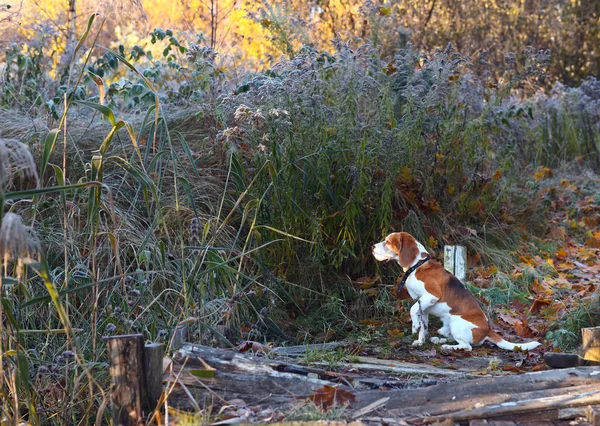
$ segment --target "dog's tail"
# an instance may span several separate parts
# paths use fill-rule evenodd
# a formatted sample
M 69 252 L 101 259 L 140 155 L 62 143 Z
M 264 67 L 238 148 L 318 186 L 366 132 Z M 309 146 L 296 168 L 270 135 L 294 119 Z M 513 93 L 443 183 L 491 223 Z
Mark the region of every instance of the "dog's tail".
M 488 334 L 487 339 L 494 343 L 499 347 L 503 349 L 510 350 L 520 349 L 521 350 L 531 350 L 541 345 L 539 342 L 534 341 L 526 343 L 514 343 L 506 341 L 493 330 L 492 330 L 490 326 L 490 331 Z

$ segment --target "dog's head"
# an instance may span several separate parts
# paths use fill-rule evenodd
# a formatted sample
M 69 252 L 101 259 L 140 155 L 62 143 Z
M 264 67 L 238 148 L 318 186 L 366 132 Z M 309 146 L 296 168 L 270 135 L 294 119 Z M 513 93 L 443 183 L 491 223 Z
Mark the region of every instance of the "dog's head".
M 427 251 L 413 236 L 405 232 L 397 232 L 388 235 L 383 241 L 374 245 L 372 251 L 375 258 L 379 261 L 383 261 L 396 260 L 403 269 L 409 268 L 421 254 L 427 255 Z

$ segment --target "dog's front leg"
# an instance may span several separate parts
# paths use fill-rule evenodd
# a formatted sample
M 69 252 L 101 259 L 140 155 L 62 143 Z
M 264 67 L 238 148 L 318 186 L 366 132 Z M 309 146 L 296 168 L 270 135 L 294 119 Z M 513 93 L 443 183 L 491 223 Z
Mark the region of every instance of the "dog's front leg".
M 420 332 L 421 326 L 422 315 L 421 308 L 419 301 L 416 302 L 418 303 L 416 303 L 411 307 L 410 312 L 412 324 L 412 334 L 416 334 Z
M 428 311 L 439 299 L 429 295 L 425 295 L 418 299 L 416 303 L 411 308 L 411 314 L 413 334 L 418 333 L 418 339 L 411 344 L 414 346 L 419 346 L 423 344 L 428 333 Z

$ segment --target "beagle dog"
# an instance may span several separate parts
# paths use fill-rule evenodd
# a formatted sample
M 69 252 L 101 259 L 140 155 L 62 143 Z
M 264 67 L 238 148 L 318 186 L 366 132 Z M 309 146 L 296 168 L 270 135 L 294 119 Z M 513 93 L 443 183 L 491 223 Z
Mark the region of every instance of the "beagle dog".
M 456 340 L 457 345 L 443 345 L 442 349 L 460 349 L 471 350 L 473 345 L 479 345 L 488 339 L 502 349 L 512 350 L 517 349 L 532 350 L 541 344 L 537 342 L 518 344 L 509 342 L 500 337 L 491 327 L 488 319 L 475 298 L 459 280 L 434 259 L 430 259 L 427 250 L 412 236 L 404 231 L 388 235 L 384 241 L 373 246 L 373 255 L 379 261 L 396 260 L 406 273 L 403 278 L 409 295 L 417 301 L 411 308 L 412 332 L 418 335 L 418 339 L 413 342 L 413 346 L 419 346 L 424 343 L 428 332 L 428 315 L 432 314 L 440 318 L 444 326 L 437 331 L 445 338 L 431 337 L 431 343 L 445 343 L 450 339 Z

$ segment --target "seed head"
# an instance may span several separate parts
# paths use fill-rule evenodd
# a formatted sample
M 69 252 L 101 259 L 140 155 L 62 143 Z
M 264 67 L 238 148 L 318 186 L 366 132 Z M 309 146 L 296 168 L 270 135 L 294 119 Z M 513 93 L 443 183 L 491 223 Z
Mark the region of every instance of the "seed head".
M 5 261 L 16 259 L 29 259 L 37 257 L 40 250 L 39 242 L 35 234 L 31 228 L 23 224 L 20 216 L 10 212 L 3 215 L 0 227 L 0 253 Z
M 37 187 L 39 181 L 33 157 L 27 145 L 16 140 L 10 139 L 0 139 L 0 188 L 11 188 L 14 183 L 14 178 L 17 174 L 27 178 L 34 178 Z

